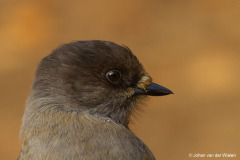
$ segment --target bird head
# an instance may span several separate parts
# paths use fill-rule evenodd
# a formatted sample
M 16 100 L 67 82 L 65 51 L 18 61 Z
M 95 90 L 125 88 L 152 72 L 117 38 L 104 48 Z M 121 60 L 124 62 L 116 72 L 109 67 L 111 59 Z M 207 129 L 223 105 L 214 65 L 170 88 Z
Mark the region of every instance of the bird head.
M 93 41 L 80 41 L 62 45 L 55 50 L 41 61 L 36 72 L 35 80 L 32 87 L 32 97 L 39 98 L 43 98 L 45 97 L 52 98 L 57 105 L 59 109 L 68 112 L 86 113 L 98 116 L 108 117 L 126 126 L 128 122 L 129 117 L 139 101 L 148 95 L 159 96 L 170 94 L 173 93 L 166 88 L 152 82 L 152 78 L 148 74 L 138 60 L 133 54 L 128 47 L 118 45 L 112 42 L 95 40 Z

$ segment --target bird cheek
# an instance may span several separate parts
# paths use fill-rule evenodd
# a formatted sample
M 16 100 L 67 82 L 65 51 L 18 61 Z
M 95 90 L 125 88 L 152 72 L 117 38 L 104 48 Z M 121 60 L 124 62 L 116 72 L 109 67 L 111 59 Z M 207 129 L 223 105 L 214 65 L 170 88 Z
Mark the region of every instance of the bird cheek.
M 134 88 L 130 87 L 128 87 L 126 93 L 128 97 L 132 96 L 135 92 Z

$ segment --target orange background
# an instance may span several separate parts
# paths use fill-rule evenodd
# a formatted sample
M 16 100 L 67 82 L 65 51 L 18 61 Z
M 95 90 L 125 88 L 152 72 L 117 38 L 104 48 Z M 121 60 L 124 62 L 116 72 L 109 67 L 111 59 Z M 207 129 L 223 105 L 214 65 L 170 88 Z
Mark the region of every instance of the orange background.
M 0 105 L 0 159 L 16 159 L 21 147 L 21 142 L 18 136 L 26 98 L 28 96 L 36 67 L 41 58 L 48 54 L 59 45 L 76 40 L 85 40 L 96 39 L 113 41 L 119 44 L 126 44 L 140 60 L 155 82 L 167 87 L 174 91 L 174 95 L 163 97 L 151 97 L 142 107 L 144 111 L 140 113 L 133 119 L 131 127 L 135 134 L 141 138 L 149 147 L 157 159 L 178 160 L 195 159 L 188 157 L 189 153 L 235 153 L 238 157 L 230 159 L 239 159 L 240 155 L 240 30 L 240 0 L 198 0 L 194 1 L 184 0 L 180 1 L 172 0 L 126 1 L 128 0 L 77 1 L 71 0 L 67 1 L 47 0 L 41 1 L 0 1 L 0 94 L 1 98 Z M 201 160 L 206 158 L 197 158 Z

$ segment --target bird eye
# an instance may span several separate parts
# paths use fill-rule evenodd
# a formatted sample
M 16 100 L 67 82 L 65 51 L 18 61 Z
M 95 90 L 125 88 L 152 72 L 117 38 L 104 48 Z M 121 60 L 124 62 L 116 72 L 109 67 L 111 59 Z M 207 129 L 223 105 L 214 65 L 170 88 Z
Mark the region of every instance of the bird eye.
M 106 75 L 107 79 L 112 82 L 117 82 L 121 77 L 121 73 L 120 72 L 116 70 L 113 70 L 106 73 Z

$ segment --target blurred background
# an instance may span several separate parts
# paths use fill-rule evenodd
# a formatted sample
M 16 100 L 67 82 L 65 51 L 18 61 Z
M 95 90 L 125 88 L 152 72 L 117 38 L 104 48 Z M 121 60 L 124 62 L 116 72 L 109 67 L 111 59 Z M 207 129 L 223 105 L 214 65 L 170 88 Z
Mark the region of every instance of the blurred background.
M 90 40 L 94 39 L 114 41 L 119 44 L 126 44 L 139 59 L 156 82 L 172 90 L 176 94 L 163 97 L 150 97 L 142 107 L 143 111 L 138 113 L 133 119 L 130 126 L 134 133 L 146 143 L 158 159 L 171 160 L 181 160 L 192 159 L 189 154 L 200 153 L 204 154 L 231 153 L 238 155 L 234 159 L 239 159 L 240 155 L 240 35 L 240 0 L 198 0 L 194 1 L 186 0 L 179 1 L 175 0 L 149 0 L 129 1 L 125 0 L 117 1 L 104 0 L 100 1 L 76 1 L 72 0 L 64 1 L 51 0 L 33 1 L 0 0 L 0 94 L 1 98 L 0 105 L 0 160 L 16 159 L 20 151 L 22 141 L 18 137 L 26 99 L 29 93 L 37 65 L 42 58 L 47 55 L 55 48 L 61 44 L 77 40 Z M 219 160 L 224 158 L 214 158 Z

